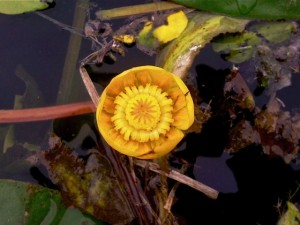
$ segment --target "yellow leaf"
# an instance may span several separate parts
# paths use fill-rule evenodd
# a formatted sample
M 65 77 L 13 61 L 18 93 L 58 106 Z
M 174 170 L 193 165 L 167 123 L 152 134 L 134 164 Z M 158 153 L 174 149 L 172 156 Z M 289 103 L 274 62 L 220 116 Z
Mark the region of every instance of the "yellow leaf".
M 135 39 L 133 35 L 123 34 L 122 35 L 118 35 L 113 37 L 114 39 L 126 44 L 133 44 L 135 41 Z
M 163 25 L 157 28 L 153 31 L 153 36 L 157 38 L 161 43 L 166 43 L 178 37 L 185 29 L 188 23 L 188 19 L 183 11 L 179 11 L 168 16 L 167 19 L 168 24 L 167 25 Z

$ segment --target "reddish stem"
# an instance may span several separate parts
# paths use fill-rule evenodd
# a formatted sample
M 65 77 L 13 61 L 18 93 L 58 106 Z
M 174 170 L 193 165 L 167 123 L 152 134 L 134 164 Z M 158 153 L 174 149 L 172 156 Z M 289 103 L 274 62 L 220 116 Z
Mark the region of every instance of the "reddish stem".
M 92 101 L 84 102 L 53 106 L 37 108 L 24 109 L 8 110 L 0 110 L 0 123 L 7 123 L 24 122 L 28 122 L 54 119 L 80 115 L 84 114 L 89 113 L 95 112 L 96 108 Z

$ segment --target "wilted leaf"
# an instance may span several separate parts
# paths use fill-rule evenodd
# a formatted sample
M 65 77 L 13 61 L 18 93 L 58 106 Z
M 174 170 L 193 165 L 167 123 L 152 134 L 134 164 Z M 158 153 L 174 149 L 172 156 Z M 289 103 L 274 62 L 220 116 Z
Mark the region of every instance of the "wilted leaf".
M 293 203 L 289 202 L 287 202 L 287 210 L 281 217 L 277 224 L 278 225 L 298 225 L 300 222 L 300 212 L 298 208 Z
M 10 15 L 16 14 L 20 14 L 33 11 L 46 9 L 49 5 L 49 4 L 53 2 L 53 0 L 0 0 L 0 13 L 7 14 L 12 14 Z
M 46 152 L 44 156 L 46 166 L 52 180 L 60 189 L 65 202 L 69 205 L 72 205 L 110 224 L 125 224 L 129 222 L 134 218 L 126 199 L 116 177 L 115 177 L 110 164 L 98 151 L 92 151 L 89 156 L 86 162 L 81 159 L 73 152 L 63 144 L 57 143 L 54 148 Z
M 260 64 L 257 68 L 257 80 L 259 85 L 263 87 L 267 87 L 268 89 L 268 93 L 271 94 L 285 87 L 287 87 L 291 85 L 291 68 L 288 67 L 282 64 L 280 61 L 276 60 L 272 50 L 269 46 L 265 45 L 259 45 L 257 48 L 258 53 L 258 57 Z
M 258 112 L 255 118 L 255 123 L 254 127 L 258 132 L 260 136 L 262 146 L 265 153 L 269 155 L 274 155 L 282 157 L 287 164 L 296 157 L 299 151 L 298 141 L 300 138 L 300 121 L 299 116 L 292 117 L 289 112 L 285 112 L 281 110 L 281 106 L 276 98 L 271 98 L 270 102 L 267 105 L 266 110 L 262 110 Z
M 27 183 L 9 180 L 0 180 L 0 199 L 1 203 L 0 212 L 0 225 L 14 225 L 18 224 L 29 225 L 38 225 L 45 224 L 58 225 L 67 224 L 82 225 L 83 223 L 89 225 L 101 225 L 102 223 L 89 216 L 82 213 L 74 208 L 68 209 L 63 205 L 59 192 L 45 188 L 40 186 Z M 68 215 L 72 213 L 72 218 Z

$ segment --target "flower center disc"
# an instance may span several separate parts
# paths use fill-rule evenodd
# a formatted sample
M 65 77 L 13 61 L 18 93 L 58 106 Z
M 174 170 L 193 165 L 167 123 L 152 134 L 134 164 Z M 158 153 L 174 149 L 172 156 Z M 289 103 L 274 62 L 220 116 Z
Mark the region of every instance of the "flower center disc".
M 172 117 L 173 107 L 173 100 L 167 97 L 167 94 L 161 90 L 158 86 L 147 84 L 146 86 L 132 87 L 126 87 L 124 92 L 121 92 L 115 99 L 115 111 L 111 121 L 114 123 L 114 129 L 119 131 L 119 133 L 123 136 L 125 140 L 129 140 L 129 139 L 140 142 L 146 142 L 160 139 L 159 138 L 160 134 L 164 134 L 170 130 L 171 123 L 174 121 Z
M 157 126 L 157 124 L 159 121 L 161 113 L 160 111 L 160 107 L 156 99 L 152 96 L 147 94 L 142 93 L 137 95 L 129 100 L 125 110 L 125 117 L 129 124 L 130 125 L 134 128 L 139 130 L 142 129 L 148 131 L 150 131 Z

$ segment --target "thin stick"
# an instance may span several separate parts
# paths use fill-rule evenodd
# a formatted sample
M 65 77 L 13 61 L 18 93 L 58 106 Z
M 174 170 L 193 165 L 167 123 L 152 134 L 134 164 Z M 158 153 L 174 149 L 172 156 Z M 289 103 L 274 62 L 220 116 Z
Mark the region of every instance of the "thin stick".
M 167 10 L 184 8 L 184 6 L 175 3 L 167 2 L 154 2 L 152 3 L 144 4 L 129 6 L 122 7 L 105 10 L 100 10 L 96 12 L 96 16 L 101 20 L 105 20 L 118 19 L 124 17 L 132 16 L 135 15 L 139 15 L 148 13 L 152 13 L 154 12 Z
M 4 110 L 0 110 L 0 123 L 6 123 L 27 122 L 40 121 L 44 120 L 48 120 L 67 117 L 74 116 L 95 112 L 95 107 L 92 101 L 85 102 L 81 102 L 77 103 L 60 105 L 44 107 L 36 108 L 24 109 Z
M 93 102 L 96 107 L 98 106 L 99 99 L 99 95 L 92 81 L 91 80 L 89 75 L 86 70 L 82 65 L 79 70 L 83 81 L 88 92 Z
M 146 167 L 150 169 L 152 171 L 162 175 L 170 178 L 184 184 L 197 190 L 203 193 L 212 199 L 217 199 L 219 192 L 216 190 L 208 186 L 189 177 L 173 169 L 168 172 L 163 171 L 159 168 L 158 164 L 137 159 L 133 162 L 137 165 L 144 168 Z

